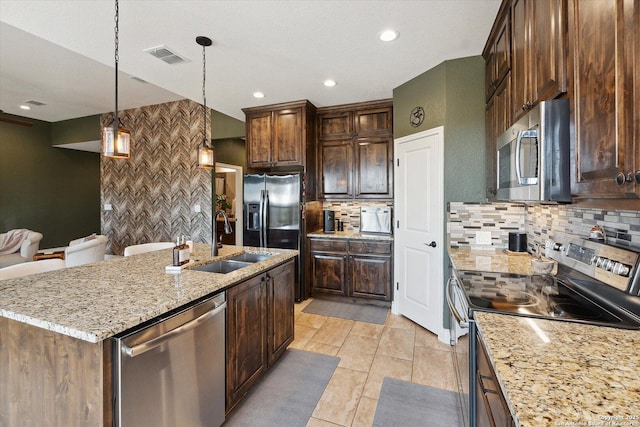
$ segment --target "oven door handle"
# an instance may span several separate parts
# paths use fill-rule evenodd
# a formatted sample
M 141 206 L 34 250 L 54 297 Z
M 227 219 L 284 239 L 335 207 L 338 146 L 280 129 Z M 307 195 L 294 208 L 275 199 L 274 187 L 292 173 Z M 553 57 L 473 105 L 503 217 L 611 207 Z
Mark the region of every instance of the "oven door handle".
M 447 283 L 446 292 L 447 303 L 448 303 L 450 310 L 453 315 L 461 328 L 469 328 L 469 320 L 467 316 L 463 317 L 457 310 L 453 302 L 452 297 L 452 292 L 455 290 L 460 290 L 453 276 L 450 276 Z

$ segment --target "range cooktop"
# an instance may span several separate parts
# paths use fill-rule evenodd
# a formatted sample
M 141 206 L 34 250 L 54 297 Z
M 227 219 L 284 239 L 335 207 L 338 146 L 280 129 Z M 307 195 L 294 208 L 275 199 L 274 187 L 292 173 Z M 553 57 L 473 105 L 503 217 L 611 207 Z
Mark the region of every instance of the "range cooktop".
M 470 311 L 477 310 L 508 313 L 531 317 L 539 317 L 580 322 L 584 323 L 636 328 L 640 326 L 640 320 L 613 307 L 607 307 L 601 302 L 596 302 L 594 298 L 590 298 L 574 290 L 570 284 L 550 275 L 521 275 L 509 273 L 494 273 L 474 271 L 460 271 L 457 276 L 464 289 Z

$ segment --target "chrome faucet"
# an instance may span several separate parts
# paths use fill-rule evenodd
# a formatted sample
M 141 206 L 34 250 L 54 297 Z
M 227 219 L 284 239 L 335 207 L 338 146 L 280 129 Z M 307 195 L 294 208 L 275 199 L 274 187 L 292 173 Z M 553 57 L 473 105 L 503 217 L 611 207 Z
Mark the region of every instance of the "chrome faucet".
M 218 242 L 217 233 L 217 226 L 216 221 L 218 216 L 222 213 L 224 220 L 224 234 L 232 234 L 233 230 L 226 213 L 224 210 L 219 210 L 214 213 L 212 224 L 212 243 L 211 256 L 218 256 L 218 247 L 222 248 L 222 243 Z M 219 237 L 222 238 L 222 236 Z

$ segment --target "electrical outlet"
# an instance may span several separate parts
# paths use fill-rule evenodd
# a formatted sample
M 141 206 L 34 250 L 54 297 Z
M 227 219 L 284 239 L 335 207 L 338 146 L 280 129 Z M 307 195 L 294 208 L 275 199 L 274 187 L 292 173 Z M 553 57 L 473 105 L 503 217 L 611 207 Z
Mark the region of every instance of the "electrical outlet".
M 201 206 L 199 204 L 195 204 L 197 205 L 194 205 L 194 212 L 197 213 L 201 212 Z
M 491 232 L 487 231 L 476 231 L 476 244 L 481 245 L 491 245 Z
M 112 209 L 112 204 L 108 203 L 105 203 L 104 206 L 104 210 L 107 211 L 111 211 Z

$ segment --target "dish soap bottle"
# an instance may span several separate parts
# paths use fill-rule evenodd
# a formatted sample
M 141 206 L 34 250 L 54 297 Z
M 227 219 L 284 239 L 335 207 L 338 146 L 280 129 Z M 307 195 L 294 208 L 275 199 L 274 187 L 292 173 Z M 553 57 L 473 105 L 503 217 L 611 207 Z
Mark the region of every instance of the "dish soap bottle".
M 189 246 L 185 244 L 184 236 L 176 238 L 176 245 L 173 249 L 173 266 L 181 266 L 189 262 Z

